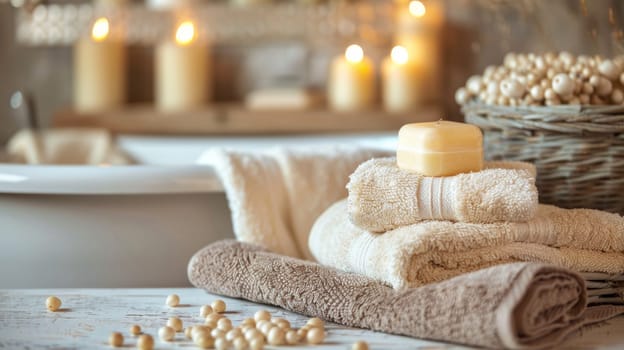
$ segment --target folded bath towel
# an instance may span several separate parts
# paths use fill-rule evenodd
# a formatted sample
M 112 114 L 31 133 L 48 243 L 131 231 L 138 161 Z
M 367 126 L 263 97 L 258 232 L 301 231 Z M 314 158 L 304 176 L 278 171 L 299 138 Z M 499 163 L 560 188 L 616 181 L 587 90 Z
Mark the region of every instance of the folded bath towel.
M 521 222 L 531 220 L 537 211 L 538 201 L 538 193 L 535 184 L 535 167 L 529 163 L 517 162 L 487 162 L 483 171 L 446 177 L 426 177 L 408 170 L 400 169 L 394 157 L 369 160 L 358 167 L 350 177 L 348 185 L 348 205 L 349 217 L 354 224 L 364 229 L 374 232 L 383 232 L 424 220 L 446 220 L 477 223 L 490 223 L 506 221 Z
M 624 312 L 624 307 L 609 305 L 586 307 L 587 297 L 582 277 L 565 269 L 538 264 L 525 263 L 505 264 L 464 275 L 439 283 L 402 291 L 397 291 L 364 276 L 342 272 L 316 264 L 267 252 L 257 246 L 231 241 L 221 241 L 208 246 L 198 252 L 189 262 L 188 273 L 191 283 L 210 292 L 279 306 L 292 311 L 346 325 L 411 336 L 491 348 L 531 349 L 548 347 L 558 344 L 565 337 L 584 325 L 604 320 Z
M 518 261 L 545 262 L 579 271 L 624 274 L 624 219 L 617 214 L 585 209 L 564 209 L 540 204 L 536 217 L 527 223 L 474 224 L 445 221 L 427 221 L 395 229 L 382 234 L 372 233 L 354 225 L 349 221 L 347 211 L 347 199 L 338 202 L 321 215 L 312 228 L 309 241 L 312 254 L 320 263 L 346 271 L 360 273 L 398 288 L 413 287 L 444 280 L 464 273 L 499 264 Z
M 308 259 L 312 259 L 308 246 L 308 236 L 315 219 L 331 204 L 347 195 L 345 185 L 348 177 L 360 163 L 374 157 L 387 156 L 390 152 L 364 148 L 357 146 L 326 146 L 312 149 L 308 148 L 276 148 L 260 152 L 214 150 L 202 158 L 202 163 L 213 166 L 224 186 L 232 216 L 234 232 L 238 240 L 260 245 L 280 254 Z

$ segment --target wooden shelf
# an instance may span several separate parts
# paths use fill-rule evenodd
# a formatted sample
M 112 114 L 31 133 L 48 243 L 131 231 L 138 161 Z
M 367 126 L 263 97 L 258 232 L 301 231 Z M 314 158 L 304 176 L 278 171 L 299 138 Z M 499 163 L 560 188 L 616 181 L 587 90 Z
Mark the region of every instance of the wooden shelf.
M 273 134 L 348 132 L 385 131 L 397 130 L 405 123 L 438 120 L 442 114 L 440 108 L 428 107 L 408 113 L 390 113 L 380 110 L 372 110 L 352 112 L 338 112 L 322 109 L 288 111 L 284 110 L 266 111 L 249 110 L 240 105 L 225 104 L 211 106 L 198 110 L 181 113 L 162 113 L 150 105 L 134 105 L 123 109 L 95 114 L 81 114 L 71 110 L 61 111 L 54 116 L 53 127 L 99 127 L 107 129 L 114 133 L 181 135 L 205 135 L 214 134 L 223 135 L 246 134 Z

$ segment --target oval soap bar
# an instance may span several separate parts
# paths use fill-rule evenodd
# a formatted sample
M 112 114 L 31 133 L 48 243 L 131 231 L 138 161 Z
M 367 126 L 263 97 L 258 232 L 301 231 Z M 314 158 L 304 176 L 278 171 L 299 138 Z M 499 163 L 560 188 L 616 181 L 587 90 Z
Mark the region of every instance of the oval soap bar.
M 400 168 L 417 172 L 425 176 L 431 176 L 435 177 L 456 175 L 462 173 L 473 172 L 482 170 L 483 164 L 483 139 L 481 131 L 478 127 L 463 123 L 444 121 L 417 123 L 404 125 L 399 132 L 397 154 L 397 163 Z

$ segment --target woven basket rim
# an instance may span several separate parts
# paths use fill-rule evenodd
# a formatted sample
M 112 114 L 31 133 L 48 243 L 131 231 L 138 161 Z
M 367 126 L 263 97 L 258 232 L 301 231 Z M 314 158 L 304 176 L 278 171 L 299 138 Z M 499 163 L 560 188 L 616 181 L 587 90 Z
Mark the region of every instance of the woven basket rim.
M 484 103 L 473 101 L 466 104 L 462 105 L 462 109 L 471 110 L 480 110 L 496 112 L 503 114 L 505 113 L 522 114 L 537 114 L 560 115 L 572 115 L 613 114 L 620 113 L 624 113 L 624 105 L 566 105 L 544 106 L 512 106 L 490 105 Z

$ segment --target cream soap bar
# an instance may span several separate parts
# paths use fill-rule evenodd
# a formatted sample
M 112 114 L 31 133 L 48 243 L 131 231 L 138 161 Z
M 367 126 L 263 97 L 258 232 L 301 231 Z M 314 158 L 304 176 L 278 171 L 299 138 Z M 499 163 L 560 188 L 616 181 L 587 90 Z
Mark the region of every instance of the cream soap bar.
M 397 163 L 400 168 L 411 170 L 426 176 L 450 176 L 462 173 L 473 172 L 482 170 L 483 164 L 483 157 L 482 134 L 479 128 L 469 124 L 446 121 L 435 121 L 437 122 L 416 123 L 404 125 L 399 132 L 397 154 Z

